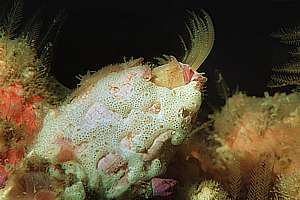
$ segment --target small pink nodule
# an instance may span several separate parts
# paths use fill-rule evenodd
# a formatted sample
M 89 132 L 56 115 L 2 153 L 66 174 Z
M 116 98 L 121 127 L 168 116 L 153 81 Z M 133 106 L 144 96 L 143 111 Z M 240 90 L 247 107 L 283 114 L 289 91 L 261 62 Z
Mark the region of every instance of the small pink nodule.
M 152 185 L 153 195 L 155 197 L 163 197 L 170 196 L 172 194 L 175 187 L 177 183 L 177 181 L 173 179 L 166 179 L 158 178 L 154 178 L 150 181 L 152 181 Z

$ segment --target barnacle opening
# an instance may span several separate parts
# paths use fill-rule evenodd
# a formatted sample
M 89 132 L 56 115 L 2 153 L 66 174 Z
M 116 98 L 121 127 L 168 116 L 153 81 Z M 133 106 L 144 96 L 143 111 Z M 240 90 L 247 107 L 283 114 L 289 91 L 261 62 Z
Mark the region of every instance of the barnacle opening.
M 214 43 L 214 39 L 215 35 L 212 21 L 209 15 L 203 10 L 200 10 L 203 16 L 201 17 L 195 14 L 195 12 L 189 12 L 190 16 L 190 22 L 186 25 L 189 35 L 190 44 L 188 45 L 181 36 L 179 36 L 183 45 L 184 51 L 184 55 L 182 59 L 182 63 L 178 62 L 175 57 L 166 55 L 156 59 L 161 66 L 154 68 L 152 71 L 153 76 L 152 81 L 157 85 L 169 88 L 173 88 L 185 85 L 184 75 L 185 75 L 181 65 L 187 64 L 190 68 L 194 74 L 207 57 L 212 49 Z

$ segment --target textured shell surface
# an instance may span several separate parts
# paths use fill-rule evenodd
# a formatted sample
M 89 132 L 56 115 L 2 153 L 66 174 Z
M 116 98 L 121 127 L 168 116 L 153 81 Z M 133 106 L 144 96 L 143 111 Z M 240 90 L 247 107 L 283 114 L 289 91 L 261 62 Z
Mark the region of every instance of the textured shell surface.
M 198 80 L 191 81 L 187 84 L 171 89 L 157 85 L 151 81 L 152 73 L 151 69 L 148 65 L 144 65 L 137 60 L 117 65 L 108 66 L 100 70 L 83 81 L 71 100 L 58 108 L 49 111 L 44 120 L 44 125 L 33 147 L 28 156 L 37 155 L 48 159 L 52 162 L 57 161 L 57 157 L 64 145 L 68 145 L 74 153 L 77 160 L 83 168 L 88 178 L 90 187 L 95 188 L 101 186 L 103 196 L 109 198 L 118 197 L 131 186 L 141 181 L 147 181 L 163 172 L 168 154 L 174 146 L 181 144 L 190 134 L 192 126 L 192 119 L 197 113 L 201 104 L 202 93 L 197 86 Z

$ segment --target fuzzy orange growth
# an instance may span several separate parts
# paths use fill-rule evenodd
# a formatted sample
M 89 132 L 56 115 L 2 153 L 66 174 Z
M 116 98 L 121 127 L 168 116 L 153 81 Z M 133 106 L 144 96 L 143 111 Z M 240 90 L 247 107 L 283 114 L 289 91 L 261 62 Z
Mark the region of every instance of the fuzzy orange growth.
M 261 156 L 265 154 L 273 154 L 274 143 L 275 141 L 266 134 L 265 130 L 259 130 L 260 120 L 263 116 L 260 115 L 260 113 L 251 112 L 247 112 L 236 122 L 236 126 L 231 129 L 229 134 L 225 140 L 225 144 L 229 149 L 240 157 L 240 164 L 242 169 L 246 174 L 252 170 L 256 165 L 259 161 Z
M 224 143 L 229 147 L 231 151 L 237 153 L 241 159 L 241 168 L 245 171 L 250 171 L 259 161 L 261 156 L 267 154 L 273 161 L 273 172 L 277 174 L 290 174 L 295 170 L 300 168 L 300 160 L 299 158 L 300 148 L 299 140 L 300 142 L 299 128 L 290 127 L 283 123 L 279 123 L 265 129 L 261 128 L 261 122 L 263 121 L 264 115 L 260 113 L 252 112 L 254 113 L 245 113 L 240 119 L 239 123 L 236 123 L 236 125 L 230 132 Z
M 36 114 L 33 107 L 34 104 L 41 101 L 43 97 L 33 96 L 29 100 L 25 100 L 23 87 L 19 84 L 13 84 L 6 88 L 0 88 L 0 118 L 8 121 L 18 126 L 23 126 L 26 133 L 31 135 L 37 132 L 38 128 L 37 117 L 36 119 Z

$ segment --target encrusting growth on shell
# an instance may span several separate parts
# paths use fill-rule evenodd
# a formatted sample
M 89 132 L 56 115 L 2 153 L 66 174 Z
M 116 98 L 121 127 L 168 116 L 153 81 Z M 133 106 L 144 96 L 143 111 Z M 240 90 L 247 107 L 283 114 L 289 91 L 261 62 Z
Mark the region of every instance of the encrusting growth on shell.
M 36 54 L 36 49 L 29 45 L 25 38 L 13 38 L 9 29 L 9 36 L 0 37 L 0 86 L 4 91 L 13 89 L 14 94 L 26 109 L 38 100 L 42 101 L 40 108 L 47 108 L 45 116 L 38 116 L 43 122 L 35 141 L 25 156 L 25 161 L 16 172 L 14 178 L 10 180 L 6 191 L 1 193 L 11 195 L 18 194 L 25 198 L 39 198 L 43 197 L 56 198 L 58 194 L 62 198 L 84 200 L 88 191 L 100 199 L 113 199 L 147 193 L 156 196 L 170 195 L 169 190 L 176 186 L 176 181 L 171 179 L 164 180 L 156 177 L 165 172 L 167 164 L 179 145 L 189 138 L 192 133 L 193 123 L 202 102 L 202 91 L 206 78 L 196 71 L 210 52 L 213 42 L 213 30 L 211 20 L 203 10 L 204 20 L 191 13 L 191 27 L 189 32 L 191 39 L 191 45 L 181 63 L 173 57 L 166 65 L 151 69 L 141 58 L 105 67 L 93 74 L 83 76 L 79 87 L 63 103 L 53 107 L 49 106 L 51 99 L 55 102 L 60 101 L 59 96 L 52 96 L 56 91 L 50 90 L 53 83 L 46 67 Z M 37 179 L 38 191 L 25 188 L 17 182 L 30 176 Z M 33 168 L 27 163 L 34 163 L 38 165 Z M 22 98 L 32 100 L 25 104 Z M 145 185 L 150 189 L 144 192 Z M 47 168 L 40 169 L 46 163 Z M 29 194 L 24 196 L 22 191 Z M 37 162 L 44 159 L 46 162 Z

